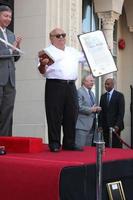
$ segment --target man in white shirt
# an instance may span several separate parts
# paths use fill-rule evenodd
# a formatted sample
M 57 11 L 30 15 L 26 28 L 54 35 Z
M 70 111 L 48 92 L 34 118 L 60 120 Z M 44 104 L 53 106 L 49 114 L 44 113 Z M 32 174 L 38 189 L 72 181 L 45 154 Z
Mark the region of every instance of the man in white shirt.
M 63 133 L 62 150 L 82 150 L 75 147 L 75 126 L 77 118 L 78 110 L 77 92 L 75 84 L 75 80 L 77 79 L 78 71 L 78 62 L 83 61 L 84 59 L 84 55 L 76 49 L 69 47 L 65 45 L 66 41 L 66 34 L 61 28 L 56 28 L 50 32 L 50 37 L 51 45 L 47 48 L 43 50 L 46 52 L 53 58 L 54 62 L 53 64 L 49 64 L 49 59 L 39 55 L 40 67 L 41 65 L 44 69 L 44 76 L 46 77 L 45 98 L 46 114 L 48 126 L 48 131 L 49 147 L 52 152 L 57 152 L 61 150 L 61 125 L 63 128 Z M 42 51 L 42 54 L 38 54 L 43 55 Z

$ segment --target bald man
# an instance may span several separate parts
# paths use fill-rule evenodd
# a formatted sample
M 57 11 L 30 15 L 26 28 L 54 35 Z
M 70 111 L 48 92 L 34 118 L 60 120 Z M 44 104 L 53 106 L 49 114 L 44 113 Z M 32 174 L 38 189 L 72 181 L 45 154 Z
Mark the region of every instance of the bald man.
M 43 50 L 44 51 L 39 52 L 39 56 L 40 66 L 44 67 L 44 70 L 42 70 L 46 79 L 45 96 L 45 101 L 46 113 L 48 128 L 48 135 L 49 145 L 50 151 L 55 152 L 59 152 L 61 149 L 61 125 L 63 129 L 63 133 L 62 150 L 82 150 L 75 146 L 75 126 L 77 118 L 78 110 L 77 89 L 76 91 L 75 81 L 78 75 L 78 62 L 83 61 L 85 56 L 80 52 L 74 48 L 66 46 L 66 33 L 60 28 L 56 28 L 50 32 L 49 36 L 51 43 L 51 45 Z M 42 54 L 46 51 L 53 59 L 55 63 L 49 62 L 51 61 Z
M 100 103 L 102 110 L 99 115 L 98 124 L 99 128 L 103 130 L 105 144 L 107 147 L 110 146 L 109 141 L 109 134 L 110 128 L 114 128 L 115 132 L 120 135 L 121 132 L 124 128 L 124 124 L 123 120 L 125 111 L 125 102 L 123 94 L 118 91 L 117 92 L 114 88 L 114 81 L 112 78 L 108 78 L 105 82 L 105 88 L 107 92 L 101 96 Z M 112 147 L 121 148 L 122 146 L 119 139 L 118 138 L 115 134 L 113 134 L 112 143 Z

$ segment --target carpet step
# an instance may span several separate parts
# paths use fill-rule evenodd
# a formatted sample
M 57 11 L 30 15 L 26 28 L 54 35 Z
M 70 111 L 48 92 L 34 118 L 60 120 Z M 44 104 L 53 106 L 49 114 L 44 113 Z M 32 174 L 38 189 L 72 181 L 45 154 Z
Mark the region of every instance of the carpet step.
M 5 149 L 8 154 L 8 152 L 15 153 L 35 153 L 43 151 L 43 143 L 42 138 L 28 137 L 14 137 L 16 136 L 9 137 L 5 137 L 1 136 L 0 139 L 0 146 L 5 146 Z

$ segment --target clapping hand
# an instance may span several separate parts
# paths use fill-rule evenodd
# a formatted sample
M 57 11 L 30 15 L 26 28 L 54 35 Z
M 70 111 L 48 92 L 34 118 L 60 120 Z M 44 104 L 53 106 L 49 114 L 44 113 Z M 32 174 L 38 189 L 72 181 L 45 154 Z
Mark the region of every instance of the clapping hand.
M 18 36 L 17 38 L 16 36 L 16 39 L 14 43 L 13 44 L 14 47 L 19 48 L 20 48 L 20 44 L 22 40 L 22 37 Z

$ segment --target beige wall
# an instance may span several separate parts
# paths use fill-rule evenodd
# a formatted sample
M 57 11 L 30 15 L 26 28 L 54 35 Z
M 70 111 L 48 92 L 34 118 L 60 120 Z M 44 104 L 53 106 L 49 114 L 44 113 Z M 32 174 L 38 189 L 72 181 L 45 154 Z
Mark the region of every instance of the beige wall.
M 124 14 L 120 17 L 119 26 L 118 39 L 121 38 L 125 39 L 126 44 L 126 48 L 123 50 L 118 50 L 118 64 L 117 81 L 117 85 L 118 89 L 124 93 L 126 105 L 125 112 L 125 116 L 124 120 L 125 124 L 125 129 L 123 132 L 122 136 L 130 145 L 130 131 L 131 133 L 130 126 L 131 126 L 130 119 L 131 121 L 130 106 L 131 99 L 130 90 L 130 85 L 133 85 L 133 53 L 132 55 L 133 49 L 133 33 L 129 32 L 129 30 L 127 26 L 127 23 L 125 13 L 122 13 Z
M 17 91 L 15 107 L 14 116 L 14 129 L 13 134 L 19 136 L 29 136 L 44 137 L 45 131 L 45 125 L 44 103 L 43 99 L 44 93 L 44 86 L 45 82 L 39 74 L 36 67 L 37 63 L 37 54 L 38 50 L 42 48 L 45 44 L 45 4 L 43 0 L 37 0 L 39 1 L 33 0 L 27 1 L 15 0 L 15 17 L 14 15 L 15 23 L 15 31 L 16 35 L 22 35 L 23 41 L 21 47 L 25 54 L 21 57 L 20 61 L 16 65 L 16 85 Z

